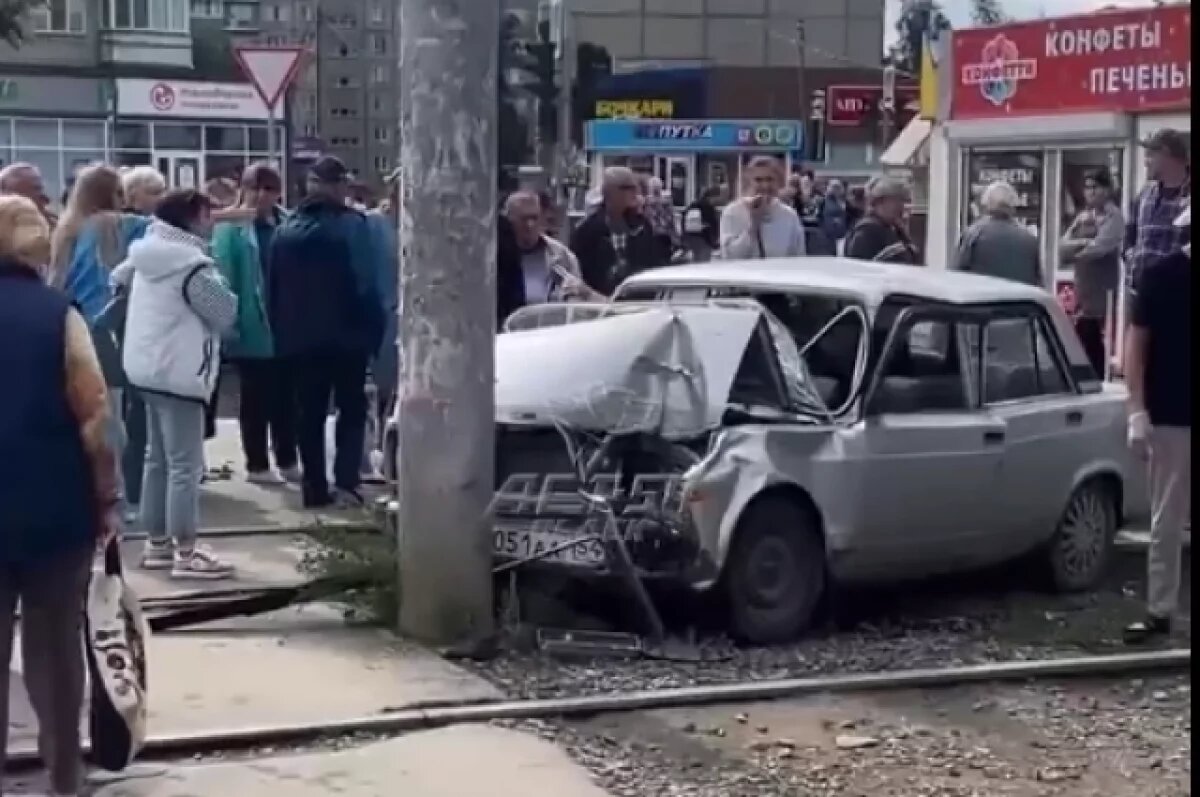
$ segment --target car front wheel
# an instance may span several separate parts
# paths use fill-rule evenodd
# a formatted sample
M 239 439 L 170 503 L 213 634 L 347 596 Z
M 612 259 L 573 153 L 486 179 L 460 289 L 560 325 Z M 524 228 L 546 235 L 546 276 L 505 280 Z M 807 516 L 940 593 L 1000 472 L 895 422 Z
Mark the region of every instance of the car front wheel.
M 1074 490 L 1047 549 L 1048 574 L 1053 588 L 1061 592 L 1079 592 L 1094 588 L 1104 576 L 1108 566 L 1117 530 L 1119 512 L 1115 490 L 1101 480 L 1089 480 Z
M 826 584 L 825 551 L 817 520 L 809 509 L 784 495 L 768 495 L 753 501 L 741 517 L 727 564 L 725 580 L 731 631 L 739 641 L 760 645 L 788 642 L 802 635 L 811 625 Z

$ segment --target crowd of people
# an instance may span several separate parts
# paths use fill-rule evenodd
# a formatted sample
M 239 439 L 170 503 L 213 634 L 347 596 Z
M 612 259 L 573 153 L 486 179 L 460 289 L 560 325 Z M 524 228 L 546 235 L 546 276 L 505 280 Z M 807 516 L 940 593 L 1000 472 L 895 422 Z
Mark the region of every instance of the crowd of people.
M 0 371 L 17 375 L 0 397 L 0 597 L 0 655 L 10 655 L 15 605 L 21 602 L 23 655 L 38 665 L 25 671 L 55 794 L 75 795 L 80 788 L 78 720 L 82 701 L 81 606 L 62 596 L 83 594 L 95 552 L 133 527 L 147 536 L 140 565 L 180 579 L 222 579 L 234 575 L 232 565 L 198 540 L 200 491 L 205 476 L 204 441 L 213 435 L 222 364 L 231 364 L 239 380 L 238 419 L 248 481 L 267 488 L 297 484 L 305 507 L 361 506 L 365 443 L 383 419 L 369 409 L 368 386 L 374 383 L 378 409 L 387 412 L 397 381 L 398 174 L 391 176 L 392 195 L 370 212 L 350 201 L 350 173 L 340 160 L 326 156 L 309 168 L 307 194 L 293 210 L 281 207 L 282 176 L 268 163 L 253 164 L 222 190 L 171 189 L 153 168 L 86 167 L 75 180 L 60 216 L 53 213 L 37 168 L 19 163 L 0 169 L 0 336 L 17 344 L 0 348 Z M 496 298 L 498 322 L 523 305 L 564 300 L 604 301 L 627 276 L 679 260 L 787 258 L 842 253 L 848 258 L 918 265 L 922 260 L 907 231 L 908 186 L 885 175 L 849 192 L 836 180 L 822 187 L 808 172 L 785 177 L 774 158 L 759 158 L 748 165 L 746 193 L 726 203 L 722 187 L 707 188 L 678 218 L 660 182 L 620 167 L 605 170 L 588 215 L 566 236 L 555 202 L 545 193 L 519 191 L 505 198 L 498 226 Z M 1098 372 L 1104 372 L 1104 330 L 1123 257 L 1131 277 L 1131 319 L 1125 373 L 1130 395 L 1129 444 L 1148 460 L 1153 504 L 1147 618 L 1126 631 L 1133 643 L 1168 633 L 1179 594 L 1182 538 L 1190 517 L 1190 163 L 1186 135 L 1166 129 L 1145 142 L 1149 181 L 1123 216 L 1112 176 L 1100 169 L 1087 177 L 1087 205 L 1062 239 L 1062 260 L 1075 266 L 1080 302 L 1076 328 Z M 1043 282 L 1038 240 L 1015 221 L 1017 198 L 1011 186 L 997 182 L 983 193 L 984 216 L 964 233 L 955 257 L 956 268 L 1034 284 Z M 336 408 L 332 485 L 325 452 L 329 407 Z
M 559 235 L 563 222 L 549 194 L 518 190 L 504 202 L 498 233 L 497 284 L 497 316 L 499 322 L 525 304 L 576 298 L 603 300 L 629 275 L 683 261 L 706 262 L 716 257 L 731 260 L 844 254 L 857 259 L 918 265 L 921 256 L 908 233 L 906 216 L 911 199 L 907 183 L 884 175 L 848 192 L 839 180 L 822 183 L 806 172 L 785 176 L 777 158 L 760 156 L 746 165 L 746 193 L 727 202 L 725 186 L 706 187 L 693 203 L 678 213 L 659 179 L 622 167 L 607 168 L 589 198 L 586 213 L 568 236 Z

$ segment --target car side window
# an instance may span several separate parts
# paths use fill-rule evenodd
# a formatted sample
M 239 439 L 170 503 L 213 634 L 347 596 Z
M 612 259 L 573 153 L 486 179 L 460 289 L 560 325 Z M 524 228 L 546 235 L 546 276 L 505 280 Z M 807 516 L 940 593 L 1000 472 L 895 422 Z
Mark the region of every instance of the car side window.
M 1048 395 L 1055 395 L 1069 392 L 1069 383 L 1060 366 L 1044 326 L 1037 317 L 1029 315 L 992 319 L 987 325 L 984 359 L 984 402 L 990 404 L 1017 401 Z
M 969 362 L 960 349 L 962 339 L 970 339 L 972 329 L 978 336 L 978 325 L 947 319 L 919 320 L 900 329 L 884 357 L 868 408 L 869 414 L 910 414 L 932 412 L 962 412 L 970 410 L 975 403 L 963 373 Z

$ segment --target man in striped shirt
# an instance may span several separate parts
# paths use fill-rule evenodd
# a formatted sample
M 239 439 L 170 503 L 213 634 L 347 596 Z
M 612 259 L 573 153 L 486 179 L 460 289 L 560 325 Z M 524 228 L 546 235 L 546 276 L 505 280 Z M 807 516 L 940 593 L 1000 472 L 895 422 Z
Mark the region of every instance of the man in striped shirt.
M 1159 130 L 1142 143 L 1145 150 L 1148 182 L 1133 201 L 1127 220 L 1124 250 L 1127 266 L 1127 283 L 1132 294 L 1135 290 L 1142 272 L 1181 248 L 1184 242 L 1180 230 L 1174 223 L 1188 204 L 1190 196 L 1189 162 L 1189 142 L 1185 133 L 1169 128 Z

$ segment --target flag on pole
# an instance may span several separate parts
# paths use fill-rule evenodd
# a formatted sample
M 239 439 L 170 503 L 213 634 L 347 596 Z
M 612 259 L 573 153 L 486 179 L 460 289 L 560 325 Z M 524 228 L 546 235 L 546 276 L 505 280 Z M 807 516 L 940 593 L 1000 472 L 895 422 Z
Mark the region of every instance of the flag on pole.
M 934 54 L 935 44 L 927 34 L 923 37 L 920 62 L 919 91 L 920 118 L 931 121 L 936 120 L 938 113 L 940 93 L 940 87 L 938 77 L 938 60 Z

